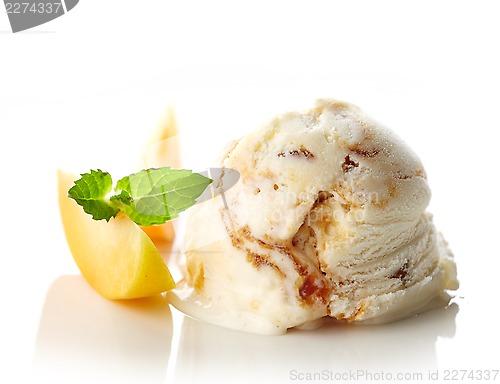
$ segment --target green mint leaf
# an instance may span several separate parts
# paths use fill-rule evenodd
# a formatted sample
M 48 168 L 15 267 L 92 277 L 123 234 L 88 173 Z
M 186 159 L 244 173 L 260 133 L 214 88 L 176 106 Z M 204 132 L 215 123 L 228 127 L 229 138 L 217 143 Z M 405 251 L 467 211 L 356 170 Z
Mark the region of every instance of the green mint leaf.
M 110 174 L 102 171 L 98 169 L 97 171 L 92 170 L 88 173 L 82 174 L 80 179 L 76 180 L 74 186 L 68 190 L 68 196 L 76 201 L 80 205 L 82 206 L 85 212 L 92 215 L 93 219 L 98 220 L 104 219 L 108 222 L 111 217 L 115 217 L 119 210 L 119 209 L 113 206 L 106 198 L 107 194 L 112 190 L 112 180 Z
M 116 206 L 120 206 L 122 204 L 127 206 L 131 204 L 133 201 L 132 197 L 130 195 L 127 191 L 123 190 L 121 190 L 121 191 L 118 195 L 114 195 L 110 197 L 110 201 L 114 203 Z
M 176 218 L 183 211 L 195 204 L 197 199 L 203 192 L 212 180 L 189 170 L 180 170 L 165 167 L 144 170 L 125 177 L 118 181 L 115 190 L 118 194 L 111 197 L 111 201 L 131 218 L 137 224 L 145 226 L 164 223 L 169 220 Z

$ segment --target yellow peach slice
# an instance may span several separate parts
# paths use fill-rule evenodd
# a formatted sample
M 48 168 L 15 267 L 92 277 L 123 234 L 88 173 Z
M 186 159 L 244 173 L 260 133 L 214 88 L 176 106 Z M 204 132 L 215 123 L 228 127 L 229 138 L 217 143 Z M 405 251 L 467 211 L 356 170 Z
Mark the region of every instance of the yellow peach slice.
M 175 285 L 170 273 L 159 252 L 152 241 L 142 229 L 125 215 L 120 213 L 108 222 L 104 220 L 96 221 L 88 214 L 73 200 L 67 196 L 68 191 L 78 177 L 59 171 L 58 176 L 59 207 L 66 238 L 73 257 L 83 276 L 94 289 L 103 296 L 110 299 L 130 299 L 151 296 L 172 289 Z
M 166 166 L 170 166 L 173 168 L 180 168 L 180 146 L 178 138 L 178 132 L 176 119 L 173 107 L 169 107 L 156 128 L 152 133 L 143 151 L 139 168 L 154 168 Z M 160 250 L 167 254 L 173 242 L 175 235 L 174 228 L 172 222 L 168 222 L 160 225 L 148 226 L 142 228 Z

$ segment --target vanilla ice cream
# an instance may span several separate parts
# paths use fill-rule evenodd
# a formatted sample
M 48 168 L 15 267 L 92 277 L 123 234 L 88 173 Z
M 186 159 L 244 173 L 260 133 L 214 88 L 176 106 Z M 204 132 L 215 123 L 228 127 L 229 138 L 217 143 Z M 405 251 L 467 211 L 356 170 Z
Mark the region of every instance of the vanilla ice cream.
M 293 327 L 312 328 L 326 318 L 352 323 L 389 322 L 447 303 L 450 297 L 446 291 L 458 288 L 455 263 L 446 243 L 434 227 L 431 215 L 425 211 L 431 195 L 423 166 L 413 151 L 396 136 L 353 105 L 333 100 L 320 100 L 314 108 L 303 113 L 293 112 L 282 115 L 238 141 L 223 158 L 222 168 L 237 170 L 241 177 L 235 186 L 214 198 L 190 209 L 185 238 L 185 277 L 168 296 L 174 306 L 193 317 L 230 328 L 265 334 L 280 334 Z M 216 180 L 214 186 L 221 189 L 221 183 Z

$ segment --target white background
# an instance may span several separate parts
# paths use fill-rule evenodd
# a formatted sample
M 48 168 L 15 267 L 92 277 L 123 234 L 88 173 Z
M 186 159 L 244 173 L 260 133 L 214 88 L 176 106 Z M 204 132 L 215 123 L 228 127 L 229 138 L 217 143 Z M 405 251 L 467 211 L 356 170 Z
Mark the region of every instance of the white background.
M 203 2 L 82 0 L 69 14 L 23 33 L 11 34 L 6 13 L 0 13 L 0 115 L 1 215 L 0 338 L 2 382 L 43 381 L 59 370 L 85 381 L 111 382 L 134 378 L 133 372 L 151 371 L 151 382 L 212 382 L 233 371 L 232 380 L 291 382 L 290 369 L 305 370 L 396 367 L 403 361 L 414 361 L 416 370 L 444 369 L 500 369 L 491 348 L 498 349 L 498 229 L 498 142 L 500 98 L 499 11 L 495 1 L 371 1 Z M 422 158 L 434 193 L 430 208 L 456 256 L 461 286 L 456 308 L 389 327 L 362 330 L 330 329 L 322 336 L 297 334 L 277 340 L 242 335 L 186 320 L 173 311 L 174 329 L 161 327 L 162 311 L 150 304 L 150 318 L 128 308 L 130 315 L 96 297 L 77 277 L 77 269 L 66 246 L 59 219 L 56 195 L 56 168 L 80 172 L 96 167 L 120 173 L 135 167 L 139 150 L 169 104 L 176 106 L 184 148 L 185 165 L 207 167 L 224 143 L 249 131 L 273 116 L 292 108 L 308 108 L 317 97 L 332 97 L 354 102 L 403 137 Z M 153 334 L 143 335 L 136 324 L 161 329 L 167 351 Z M 143 351 L 130 354 L 126 347 L 145 348 L 148 359 L 139 359 Z M 297 355 L 303 364 L 287 365 Z M 51 286 L 58 288 L 55 298 L 48 293 Z M 55 303 L 69 308 L 63 312 Z

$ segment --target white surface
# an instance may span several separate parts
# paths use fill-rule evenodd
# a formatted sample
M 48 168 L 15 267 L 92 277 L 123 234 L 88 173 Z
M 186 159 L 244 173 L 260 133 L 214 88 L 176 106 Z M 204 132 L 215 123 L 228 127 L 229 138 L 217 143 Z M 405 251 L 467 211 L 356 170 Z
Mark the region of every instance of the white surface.
M 413 5 L 395 1 L 333 1 L 240 3 L 147 1 L 142 2 L 82 0 L 69 14 L 25 33 L 10 34 L 6 15 L 0 12 L 0 157 L 3 174 L 0 183 L 3 198 L 1 228 L 3 268 L 0 283 L 2 306 L 0 321 L 1 382 L 52 382 L 53 376 L 62 381 L 121 382 L 143 375 L 151 382 L 200 383 L 231 380 L 241 382 L 298 382 L 291 373 L 360 369 L 423 372 L 438 369 L 442 379 L 446 369 L 500 369 L 500 365 L 490 347 L 499 344 L 496 272 L 500 266 L 498 246 L 498 148 L 500 90 L 497 8 L 494 1 L 421 1 Z M 330 327 L 314 333 L 295 332 L 281 338 L 265 338 L 231 332 L 190 320 L 150 302 L 142 309 L 103 301 L 84 285 L 67 249 L 57 213 L 55 168 L 83 171 L 97 167 L 121 174 L 135 165 L 138 150 L 170 101 L 176 104 L 182 132 L 186 167 L 206 167 L 226 141 L 242 134 L 281 111 L 310 104 L 312 99 L 324 96 L 352 101 L 402 136 L 423 159 L 433 192 L 431 207 L 438 228 L 444 233 L 456 257 L 461 285 L 457 306 L 393 325 L 361 328 Z

